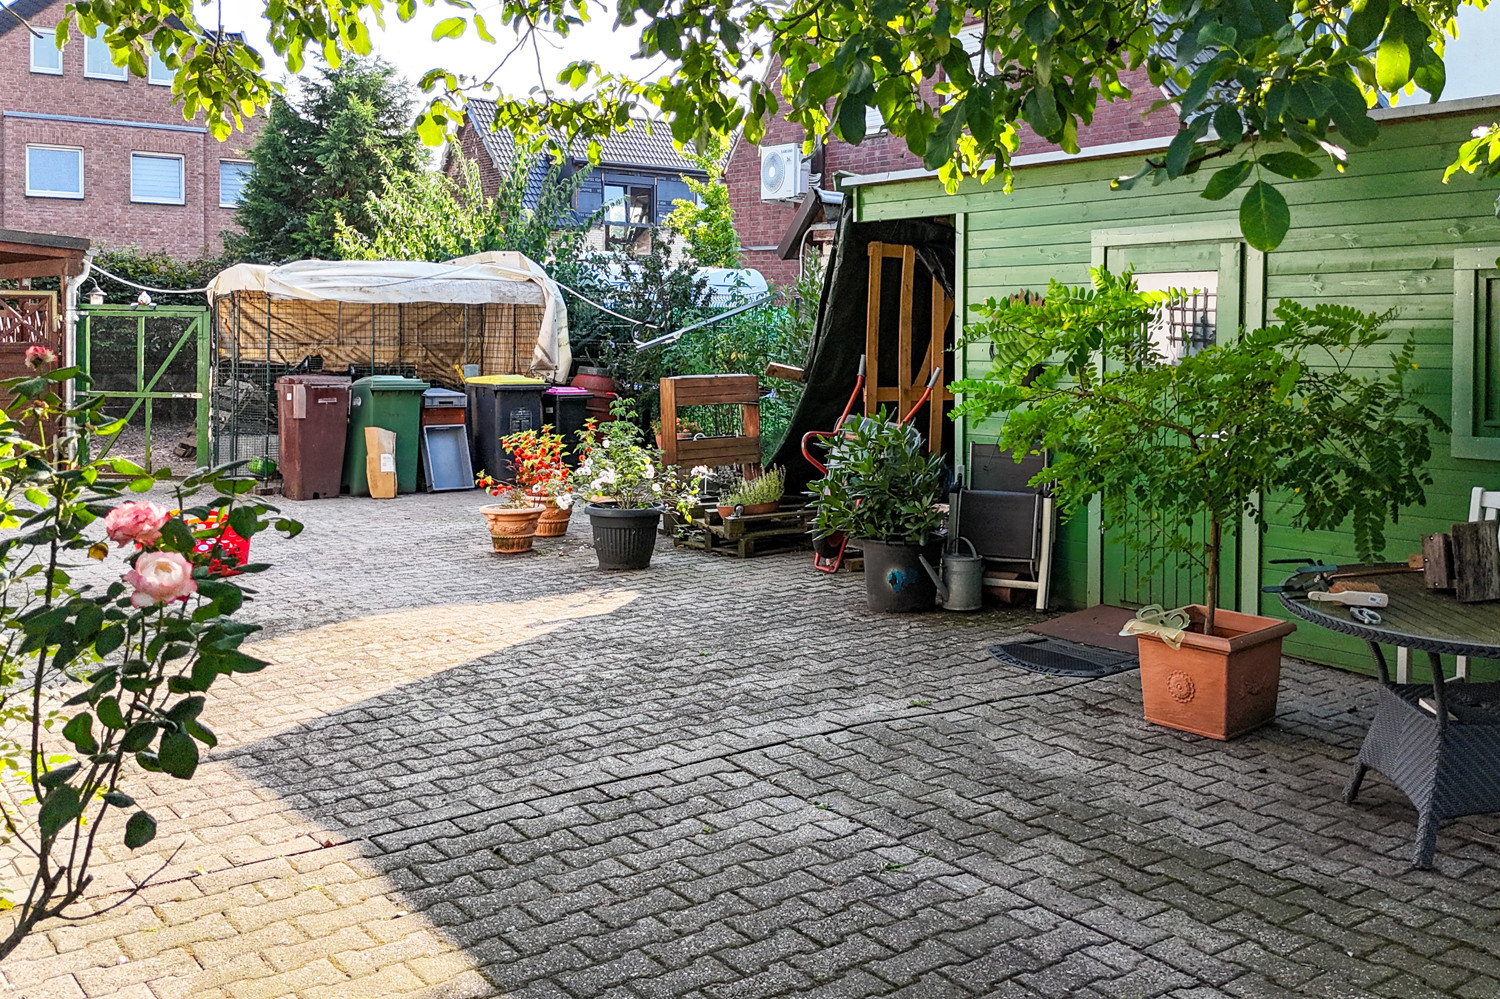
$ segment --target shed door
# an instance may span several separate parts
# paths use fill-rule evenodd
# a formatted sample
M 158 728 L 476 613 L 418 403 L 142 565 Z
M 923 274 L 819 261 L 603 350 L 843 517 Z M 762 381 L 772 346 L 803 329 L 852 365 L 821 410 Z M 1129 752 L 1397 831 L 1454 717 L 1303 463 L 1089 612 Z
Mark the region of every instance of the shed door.
M 1163 310 L 1152 329 L 1161 353 L 1174 361 L 1237 334 L 1243 310 L 1241 253 L 1238 243 L 1207 241 L 1107 247 L 1105 264 L 1113 273 L 1133 269 L 1141 290 L 1187 289 L 1193 293 L 1188 301 Z M 1167 552 L 1152 524 L 1153 511 L 1130 501 L 1112 508 L 1107 503 L 1101 511 L 1103 533 L 1101 595 L 1104 603 L 1128 607 L 1158 604 L 1171 608 L 1204 601 L 1205 583 L 1202 568 L 1186 556 Z M 1237 607 L 1238 550 L 1236 525 L 1226 525 L 1220 571 L 1221 607 Z M 1193 537 L 1201 543 L 1208 537 L 1207 521 L 1193 526 Z

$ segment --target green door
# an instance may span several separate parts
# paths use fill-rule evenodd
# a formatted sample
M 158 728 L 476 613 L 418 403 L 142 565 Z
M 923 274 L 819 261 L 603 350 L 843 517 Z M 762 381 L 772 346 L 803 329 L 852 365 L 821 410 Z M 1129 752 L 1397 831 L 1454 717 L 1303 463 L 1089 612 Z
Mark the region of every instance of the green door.
M 1192 297 L 1163 311 L 1151 330 L 1161 354 L 1175 360 L 1238 334 L 1244 313 L 1243 256 L 1240 243 L 1210 239 L 1199 241 L 1137 243 L 1103 247 L 1104 263 L 1113 273 L 1132 269 L 1142 290 L 1185 289 Z M 1152 519 L 1155 511 L 1131 502 L 1103 506 L 1099 511 L 1102 531 L 1101 566 L 1101 595 L 1104 603 L 1133 608 L 1155 603 L 1171 608 L 1205 600 L 1203 569 L 1188 556 L 1167 550 Z M 1238 530 L 1226 531 L 1220 563 L 1221 607 L 1237 608 L 1240 548 Z M 1207 540 L 1208 524 L 1194 524 L 1192 531 L 1195 542 Z
M 178 446 L 191 453 L 196 468 L 209 465 L 209 412 L 211 333 L 210 311 L 203 307 L 164 306 L 80 305 L 82 320 L 77 329 L 76 357 L 86 380 L 79 396 L 103 397 L 105 414 L 124 421 L 120 432 L 87 442 L 93 457 L 126 457 L 150 471 L 157 465 L 180 463 L 188 455 L 176 453 Z

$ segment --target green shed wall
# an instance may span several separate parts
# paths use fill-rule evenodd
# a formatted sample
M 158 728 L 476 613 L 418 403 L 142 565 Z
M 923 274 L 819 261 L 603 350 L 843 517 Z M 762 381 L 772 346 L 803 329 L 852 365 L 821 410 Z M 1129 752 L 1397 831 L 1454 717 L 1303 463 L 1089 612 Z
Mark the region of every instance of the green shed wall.
M 1265 262 L 1265 315 L 1285 297 L 1309 304 L 1336 302 L 1367 310 L 1399 309 L 1392 336 L 1416 336 L 1421 383 L 1433 408 L 1447 415 L 1451 398 L 1455 248 L 1500 245 L 1495 187 L 1462 175 L 1444 186 L 1441 172 L 1472 127 L 1493 119 L 1492 110 L 1384 122 L 1377 145 L 1351 154 L 1347 174 L 1327 170 L 1318 179 L 1281 185 L 1292 207 L 1292 230 Z M 1234 221 L 1237 195 L 1217 204 L 1198 197 L 1207 174 L 1125 192 L 1110 191 L 1108 179 L 1135 170 L 1142 153 L 1126 157 L 1060 162 L 1017 168 L 1013 193 L 969 182 L 950 197 L 934 179 L 856 187 L 858 218 L 865 220 L 952 215 L 957 222 L 966 322 L 973 304 L 1025 289 L 1043 290 L 1050 279 L 1086 283 L 1094 230 Z M 1398 560 L 1419 549 L 1419 536 L 1466 519 L 1471 487 L 1500 488 L 1500 462 L 1454 459 L 1446 435 L 1438 435 L 1430 468 L 1434 481 L 1426 506 L 1406 510 L 1388 532 L 1387 556 Z M 1351 562 L 1355 556 L 1351 533 L 1293 531 L 1274 500 L 1267 504 L 1268 527 L 1260 551 L 1262 581 L 1278 581 L 1286 567 L 1268 565 L 1270 559 L 1311 556 Z M 1056 600 L 1063 606 L 1084 606 L 1089 570 L 1087 518 L 1081 510 L 1058 532 Z M 1285 646 L 1289 654 L 1367 671 L 1371 668 L 1367 649 L 1352 640 L 1304 624 Z M 983 345 L 970 348 L 962 363 L 965 376 L 980 376 L 989 364 Z M 1275 597 L 1256 594 L 1262 614 L 1285 617 Z M 961 428 L 968 439 L 983 440 L 994 428 L 979 424 Z M 1384 352 L 1370 358 L 1372 368 L 1386 363 Z M 1477 671 L 1495 673 L 1492 663 Z

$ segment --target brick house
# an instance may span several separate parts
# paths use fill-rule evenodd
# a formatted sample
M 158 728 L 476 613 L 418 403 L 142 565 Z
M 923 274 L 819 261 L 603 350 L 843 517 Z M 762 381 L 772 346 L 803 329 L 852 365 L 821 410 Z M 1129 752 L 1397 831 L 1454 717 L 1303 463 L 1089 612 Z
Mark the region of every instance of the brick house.
M 730 151 L 724 176 L 741 244 L 741 265 L 757 269 L 774 285 L 796 282 L 802 258 L 783 259 L 777 251 L 797 215 L 799 204 L 792 200 L 777 201 L 761 200 L 761 148 L 805 141 L 804 129 L 780 117 L 769 122 L 761 143 L 753 144 L 738 136 Z M 1090 125 L 1079 128 L 1079 143 L 1085 150 L 1111 146 L 1122 152 L 1135 145 L 1150 149 L 1162 144 L 1178 131 L 1177 114 L 1169 107 L 1150 112 L 1150 105 L 1161 96 L 1143 71 L 1120 75 L 1135 96 L 1128 102 L 1101 102 Z M 920 157 L 910 152 L 904 139 L 885 131 L 877 111 L 867 115 L 867 138 L 856 147 L 830 136 L 803 165 L 808 174 L 808 188 L 835 192 L 840 174 L 871 175 L 923 169 Z M 1018 154 L 1022 164 L 1037 156 L 1066 155 L 1024 127 Z M 830 237 L 826 229 L 809 233 L 809 244 Z M 766 79 L 775 80 L 779 69 L 774 64 Z
M 76 35 L 63 50 L 56 49 L 52 34 L 64 11 L 65 0 L 16 0 L 9 7 L 44 33 L 35 38 L 18 19 L 0 12 L 0 228 L 87 238 L 103 247 L 136 247 L 184 258 L 221 250 L 220 232 L 233 227 L 234 206 L 249 169 L 248 153 L 262 119 L 251 119 L 248 130 L 221 144 L 201 124 L 186 121 L 171 91 L 171 72 L 155 57 L 145 80 L 113 64 L 106 45 Z
M 707 172 L 675 149 L 666 126 L 660 126 L 651 134 L 642 126 L 603 137 L 601 158 L 583 182 L 574 204 L 578 218 L 586 218 L 608 205 L 604 220 L 590 233 L 590 242 L 598 249 L 627 249 L 640 252 L 648 248 L 649 226 L 661 223 L 672 210 L 674 201 L 694 199 L 683 177 L 707 181 Z M 478 162 L 484 196 L 494 197 L 503 176 L 511 170 L 517 154 L 510 133 L 494 128 L 495 103 L 490 100 L 469 99 L 463 123 L 444 156 L 443 172 L 452 178 L 458 174 L 460 156 Z M 549 164 L 540 157 L 529 167 L 524 205 L 535 208 Z M 565 154 L 564 171 L 570 173 L 589 167 L 581 142 Z

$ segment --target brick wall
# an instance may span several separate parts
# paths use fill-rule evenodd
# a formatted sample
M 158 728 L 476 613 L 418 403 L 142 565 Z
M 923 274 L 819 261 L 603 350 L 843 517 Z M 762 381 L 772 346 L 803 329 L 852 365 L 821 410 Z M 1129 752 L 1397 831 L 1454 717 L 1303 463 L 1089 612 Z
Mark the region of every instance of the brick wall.
M 800 262 L 780 260 L 774 249 L 789 227 L 796 210 L 795 206 L 760 201 L 760 147 L 739 138 L 734 147 L 724 176 L 742 246 L 742 265 L 760 270 L 771 283 L 787 284 L 796 280 Z M 1136 95 L 1128 102 L 1100 103 L 1091 124 L 1080 129 L 1079 143 L 1086 147 L 1174 135 L 1178 125 L 1175 112 L 1168 107 L 1148 114 L 1150 106 L 1160 95 L 1143 72 L 1123 73 L 1121 79 Z M 869 174 L 921 168 L 921 159 L 907 148 L 905 140 L 883 132 L 855 146 L 830 137 L 825 147 L 822 189 L 835 189 L 834 176 L 839 173 Z M 803 128 L 780 118 L 768 123 L 763 146 L 805 141 Z M 1024 127 L 1019 152 L 1025 154 L 1045 152 L 1056 148 Z
M 84 42 L 76 37 L 63 51 L 63 76 L 31 73 L 29 33 L 19 27 L 0 36 L 0 180 L 0 227 L 89 238 L 102 247 L 135 246 L 186 258 L 222 249 L 221 232 L 233 228 L 233 209 L 219 207 L 219 160 L 245 160 L 263 119 L 255 118 L 226 142 L 215 141 L 199 121 L 186 122 L 168 87 L 153 85 L 134 75 L 122 82 L 84 77 Z M 83 199 L 77 200 L 26 195 L 26 145 L 53 144 L 83 148 Z M 130 201 L 130 158 L 132 152 L 168 153 L 184 157 L 184 205 L 162 205 Z M 168 129 L 30 119 L 13 115 L 14 111 L 175 127 Z M 31 19 L 43 31 L 55 27 L 64 8 L 60 2 Z

